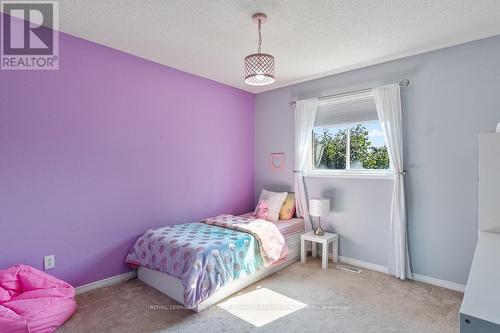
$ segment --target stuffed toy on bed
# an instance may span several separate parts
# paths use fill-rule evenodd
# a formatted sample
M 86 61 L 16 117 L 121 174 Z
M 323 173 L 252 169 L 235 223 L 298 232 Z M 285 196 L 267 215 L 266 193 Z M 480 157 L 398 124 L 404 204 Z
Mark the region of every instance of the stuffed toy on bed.
M 269 215 L 269 205 L 268 200 L 263 199 L 265 200 L 260 200 L 257 206 L 257 208 L 254 214 L 254 217 L 258 219 L 262 219 L 267 220 Z

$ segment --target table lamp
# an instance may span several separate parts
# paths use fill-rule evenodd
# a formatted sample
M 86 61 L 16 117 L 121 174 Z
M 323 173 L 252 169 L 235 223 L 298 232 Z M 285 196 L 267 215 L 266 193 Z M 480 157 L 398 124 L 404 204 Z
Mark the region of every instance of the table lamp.
M 318 224 L 315 230 L 314 229 L 314 234 L 322 237 L 325 233 L 321 226 L 321 217 L 329 214 L 330 210 L 330 198 L 309 198 L 309 215 L 312 216 L 318 217 Z

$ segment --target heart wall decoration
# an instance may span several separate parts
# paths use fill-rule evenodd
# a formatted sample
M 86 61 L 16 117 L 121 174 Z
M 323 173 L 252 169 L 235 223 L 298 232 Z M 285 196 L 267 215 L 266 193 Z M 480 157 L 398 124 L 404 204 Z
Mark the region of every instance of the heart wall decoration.
M 281 172 L 285 170 L 285 153 L 270 153 L 270 162 L 271 170 L 275 172 Z

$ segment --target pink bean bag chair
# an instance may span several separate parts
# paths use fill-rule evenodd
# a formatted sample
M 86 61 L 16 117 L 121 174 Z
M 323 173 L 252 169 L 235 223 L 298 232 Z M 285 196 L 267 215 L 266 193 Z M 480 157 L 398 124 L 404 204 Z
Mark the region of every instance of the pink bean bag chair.
M 0 332 L 5 333 L 19 333 L 23 332 L 32 333 L 44 333 L 53 332 L 70 317 L 76 309 L 76 303 L 74 300 L 74 288 L 67 283 L 29 266 L 21 265 L 16 265 L 4 270 L 0 270 Z

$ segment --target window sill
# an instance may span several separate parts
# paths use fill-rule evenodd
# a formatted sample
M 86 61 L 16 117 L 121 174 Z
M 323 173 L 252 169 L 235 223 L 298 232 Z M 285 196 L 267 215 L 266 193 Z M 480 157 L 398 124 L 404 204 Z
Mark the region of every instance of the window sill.
M 393 172 L 368 172 L 362 171 L 358 172 L 354 171 L 314 171 L 310 172 L 307 172 L 303 174 L 304 177 L 325 178 L 341 178 L 362 179 L 366 179 L 387 180 L 393 180 L 395 176 Z

